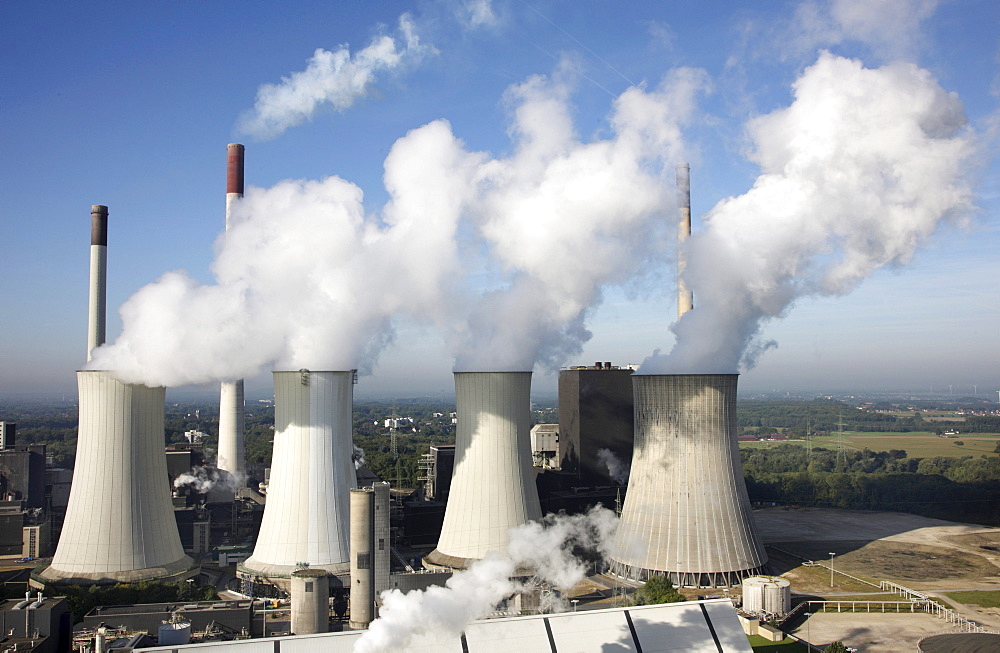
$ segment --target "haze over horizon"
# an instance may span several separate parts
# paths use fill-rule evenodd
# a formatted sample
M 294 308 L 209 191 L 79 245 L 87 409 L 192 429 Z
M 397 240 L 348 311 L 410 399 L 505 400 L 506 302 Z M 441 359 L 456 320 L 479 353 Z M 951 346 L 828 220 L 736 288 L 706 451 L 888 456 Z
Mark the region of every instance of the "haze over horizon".
M 26 393 L 73 393 L 85 358 L 90 204 L 109 205 L 108 343 L 115 341 L 124 325 L 118 313 L 139 290 L 175 269 L 182 288 L 156 321 L 150 349 L 192 355 L 163 378 L 202 382 L 216 372 L 187 373 L 212 356 L 211 319 L 227 305 L 199 300 L 226 296 L 225 279 L 257 279 L 251 296 L 269 298 L 260 311 L 232 315 L 282 343 L 328 335 L 286 328 L 306 323 L 289 293 L 304 259 L 321 288 L 359 273 L 344 262 L 355 254 L 369 261 L 356 293 L 335 294 L 328 307 L 310 300 L 308 316 L 320 322 L 356 314 L 354 353 L 371 372 L 359 379 L 358 396 L 451 395 L 454 360 L 478 330 L 486 338 L 472 350 L 494 351 L 494 314 L 514 323 L 512 305 L 536 319 L 517 321 L 531 356 L 492 365 L 636 363 L 673 345 L 675 314 L 673 165 L 690 161 L 695 235 L 746 215 L 774 217 L 754 203 L 768 179 L 830 193 L 775 208 L 811 218 L 797 223 L 772 221 L 776 239 L 796 242 L 760 255 L 795 281 L 761 295 L 740 334 L 757 364 L 741 371 L 740 391 L 926 391 L 934 386 L 990 398 L 1000 386 L 1000 294 L 995 283 L 1000 242 L 997 141 L 1000 130 L 1000 9 L 987 0 L 958 3 L 829 1 L 689 6 L 654 4 L 475 1 L 379 6 L 313 3 L 234 14 L 221 6 L 73 4 L 53 13 L 34 3 L 0 7 L 0 32 L 8 82 L 0 90 L 7 155 L 0 164 L 5 190 L 7 260 L 0 355 L 0 401 Z M 312 189 L 332 184 L 358 226 L 341 232 L 337 259 L 286 255 L 291 278 L 263 268 L 280 233 L 310 233 L 309 214 L 299 227 L 286 188 L 313 202 Z M 245 142 L 249 207 L 245 264 L 223 237 L 226 143 Z M 894 97 L 926 107 L 911 118 L 917 129 L 885 144 L 864 132 Z M 633 184 L 559 214 L 584 169 Z M 843 216 L 867 210 L 886 218 L 870 239 L 854 245 Z M 301 347 L 259 352 L 259 369 L 282 359 L 301 367 Z M 914 227 L 896 228 L 926 201 L 932 186 L 940 199 Z M 845 110 L 821 116 L 840 97 L 873 112 L 845 120 Z M 623 203 L 635 199 L 627 219 L 611 220 L 596 200 Z M 556 390 L 552 368 L 535 365 L 534 391 Z M 564 237 L 546 240 L 539 231 L 544 221 L 521 219 L 525 207 L 556 218 L 544 227 Z M 841 127 L 827 134 L 804 129 L 795 112 Z M 800 145 L 816 133 L 840 146 L 823 153 Z M 895 113 L 880 117 L 879 137 L 907 121 Z M 904 181 L 872 189 L 880 165 Z M 909 178 L 900 169 L 923 157 L 929 162 Z M 248 389 L 268 385 L 267 374 L 248 377 Z M 418 220 L 430 210 L 435 216 L 433 231 Z

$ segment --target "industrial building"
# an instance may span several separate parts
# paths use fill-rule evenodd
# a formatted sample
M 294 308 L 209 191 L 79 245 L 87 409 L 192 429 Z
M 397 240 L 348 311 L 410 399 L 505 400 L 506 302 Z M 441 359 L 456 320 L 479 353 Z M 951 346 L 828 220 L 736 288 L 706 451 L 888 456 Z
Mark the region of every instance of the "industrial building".
M 216 626 L 221 632 L 248 637 L 262 635 L 262 624 L 254 622 L 254 609 L 252 600 L 224 601 L 219 600 L 181 603 L 160 603 L 119 606 L 97 606 L 85 615 L 82 622 L 84 628 L 95 629 L 103 624 L 111 628 L 133 632 L 141 631 L 150 636 L 157 636 L 160 627 L 166 622 L 182 620 L 190 625 L 192 631 L 203 631 Z
M 767 557 L 757 533 L 746 490 L 736 438 L 736 374 L 709 374 L 701 375 L 634 375 L 636 441 L 628 488 L 613 549 L 612 572 L 630 580 L 645 581 L 653 574 L 665 574 L 678 586 L 709 587 L 732 586 L 745 577 L 766 573 Z
M 405 651 L 433 653 L 462 653 L 467 651 L 542 651 L 584 653 L 608 651 L 662 651 L 666 650 L 713 653 L 750 653 L 752 649 L 730 602 L 724 599 L 658 605 L 583 611 L 475 621 L 465 626 L 461 635 L 434 634 L 415 638 L 406 646 Z M 342 632 L 313 635 L 286 637 L 279 640 L 259 640 L 164 646 L 147 649 L 152 652 L 250 653 L 254 651 L 280 651 L 284 653 L 350 653 L 364 632 Z
M 531 372 L 455 372 L 457 425 L 454 470 L 440 538 L 436 549 L 423 560 L 428 568 L 463 569 L 492 551 L 505 551 L 508 540 L 507 531 L 511 528 L 542 517 L 531 462 L 530 441 L 530 392 Z
M 0 644 L 3 650 L 30 651 L 41 653 L 61 653 L 70 649 L 71 615 L 64 597 L 50 598 L 39 593 L 33 596 L 30 591 L 23 599 L 8 599 L 0 603 L 0 626 L 2 630 Z
M 560 370 L 558 382 L 560 473 L 569 477 L 567 484 L 579 486 L 612 484 L 616 482 L 597 453 L 605 448 L 622 461 L 629 462 L 632 457 L 633 429 L 633 414 L 632 369 L 607 363 L 596 363 L 591 367 L 578 366 Z

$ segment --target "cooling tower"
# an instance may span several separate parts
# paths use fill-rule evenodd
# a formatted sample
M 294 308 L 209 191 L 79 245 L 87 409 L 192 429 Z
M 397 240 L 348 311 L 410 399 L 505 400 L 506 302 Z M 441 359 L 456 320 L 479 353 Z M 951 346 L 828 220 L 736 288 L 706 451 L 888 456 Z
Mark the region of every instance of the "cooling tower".
M 79 397 L 79 425 L 75 470 L 64 524 L 52 564 L 40 574 L 45 580 L 80 583 L 109 582 L 134 582 L 148 579 L 179 580 L 197 566 L 183 551 L 172 509 L 164 448 L 164 410 L 165 388 L 122 383 L 106 371 L 79 371 L 78 375 Z
M 352 455 L 352 407 L 354 371 L 318 371 L 274 371 L 275 399 L 275 432 L 270 480 L 264 514 L 253 554 L 242 566 L 241 573 L 259 574 L 282 586 L 293 572 L 305 563 L 311 568 L 321 568 L 335 575 L 349 573 L 349 537 L 350 491 L 356 483 Z
M 93 205 L 91 212 L 91 223 L 92 229 L 90 271 L 88 331 L 87 360 L 91 361 L 93 349 L 105 343 L 106 323 L 106 288 L 108 207 L 101 205 Z
M 456 402 L 458 419 L 454 471 L 441 534 L 437 548 L 425 558 L 429 565 L 463 569 L 492 551 L 504 551 L 508 542 L 507 529 L 541 518 L 541 514 L 532 465 L 530 447 L 530 372 L 455 372 Z
M 702 587 L 732 586 L 747 576 L 763 573 L 767 558 L 757 534 L 745 486 L 736 438 L 736 374 L 714 374 L 706 375 L 634 375 L 635 411 L 635 443 L 628 489 L 613 550 L 612 573 L 641 582 L 656 574 L 667 574 L 676 585 Z
M 235 381 L 226 381 L 221 384 L 220 395 L 219 440 L 216 468 L 230 473 L 235 479 L 237 487 L 243 487 L 246 478 L 244 433 L 245 420 L 244 381 L 242 379 Z M 234 204 L 243 197 L 244 187 L 244 146 L 239 144 L 228 144 L 227 152 L 226 230 L 230 229 Z

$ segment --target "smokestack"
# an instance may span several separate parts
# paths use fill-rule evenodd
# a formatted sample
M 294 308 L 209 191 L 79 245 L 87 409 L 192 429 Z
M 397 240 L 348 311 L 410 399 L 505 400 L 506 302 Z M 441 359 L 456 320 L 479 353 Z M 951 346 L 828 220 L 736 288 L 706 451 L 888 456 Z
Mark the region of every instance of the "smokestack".
M 245 428 L 245 400 L 243 379 L 221 383 L 220 391 L 219 441 L 216 467 L 233 475 L 237 487 L 243 487 L 246 479 L 244 434 Z M 235 203 L 244 195 L 244 146 L 240 144 L 228 144 L 227 152 L 226 230 L 230 228 L 232 221 L 232 213 Z
M 466 568 L 492 551 L 504 552 L 508 543 L 508 529 L 542 517 L 532 467 L 530 447 L 530 392 L 531 372 L 455 372 L 457 425 L 454 471 L 441 534 L 437 547 L 425 560 L 428 567 Z
M 374 589 L 375 579 L 373 555 L 374 523 L 374 492 L 369 488 L 351 490 L 350 504 L 351 516 L 350 541 L 350 572 L 351 576 L 350 597 L 350 618 L 349 627 L 354 630 L 366 629 L 374 618 Z
M 264 514 L 253 554 L 243 565 L 251 576 L 265 576 L 273 584 L 286 587 L 291 574 L 304 563 L 336 575 L 349 573 L 349 540 L 350 490 L 357 484 L 352 459 L 352 406 L 354 371 L 273 371 L 275 391 L 275 432 L 270 481 Z
M 46 581 L 81 583 L 136 582 L 149 579 L 177 582 L 190 575 L 196 564 L 184 554 L 173 514 L 164 449 L 164 410 L 165 388 L 122 383 L 107 371 L 78 371 L 79 401 L 79 430 L 75 469 L 64 523 L 52 564 L 40 573 Z
M 736 374 L 683 375 L 634 375 L 635 413 L 635 444 L 627 493 L 614 543 L 611 569 L 614 574 L 641 582 L 656 574 L 666 574 L 677 586 L 700 587 L 722 587 L 735 585 L 745 577 L 766 573 L 767 558 L 756 531 L 743 476 L 736 436 Z
M 690 179 L 690 172 L 688 163 L 678 164 L 676 171 L 676 182 L 678 197 L 679 218 L 678 227 L 677 268 L 678 288 L 678 319 L 693 308 L 693 293 L 686 288 L 683 280 L 686 264 L 686 255 L 684 246 L 687 239 L 691 234 Z
M 108 207 L 103 205 L 93 205 L 91 212 L 92 233 L 91 244 L 89 305 L 87 361 L 92 360 L 93 350 L 104 343 L 106 338 L 106 288 Z

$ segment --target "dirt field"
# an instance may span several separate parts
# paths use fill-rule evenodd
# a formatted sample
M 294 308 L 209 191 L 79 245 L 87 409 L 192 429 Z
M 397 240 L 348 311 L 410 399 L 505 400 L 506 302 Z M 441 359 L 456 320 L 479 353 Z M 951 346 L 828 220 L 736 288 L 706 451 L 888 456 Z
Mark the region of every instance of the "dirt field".
M 1000 529 L 945 521 L 898 513 L 881 513 L 809 508 L 794 510 L 771 508 L 754 512 L 774 572 L 790 580 L 794 594 L 822 597 L 831 600 L 866 597 L 872 600 L 899 600 L 892 595 L 880 594 L 878 589 L 835 572 L 831 588 L 829 566 L 830 552 L 834 552 L 833 569 L 876 583 L 887 579 L 923 592 L 987 627 L 1000 631 L 1000 609 L 960 603 L 945 596 L 947 590 L 1000 590 Z M 863 614 L 818 614 L 808 618 L 813 643 L 822 644 L 839 639 L 864 651 L 913 650 L 916 641 L 927 634 L 950 631 L 949 623 L 929 615 Z M 801 558 L 820 562 L 823 566 L 804 566 Z M 806 623 L 801 624 L 795 634 L 805 637 Z
M 1000 437 L 988 435 L 960 435 L 953 439 L 940 437 L 929 433 L 878 434 L 857 432 L 845 432 L 845 446 L 857 450 L 867 448 L 877 452 L 899 449 L 905 450 L 909 457 L 960 457 L 968 455 L 995 455 L 994 450 Z M 771 447 L 787 443 L 797 444 L 805 446 L 805 440 L 797 439 L 784 441 L 740 442 L 740 447 Z M 837 448 L 837 438 L 833 436 L 812 438 L 813 447 L 832 449 Z M 962 441 L 963 445 L 955 444 Z

